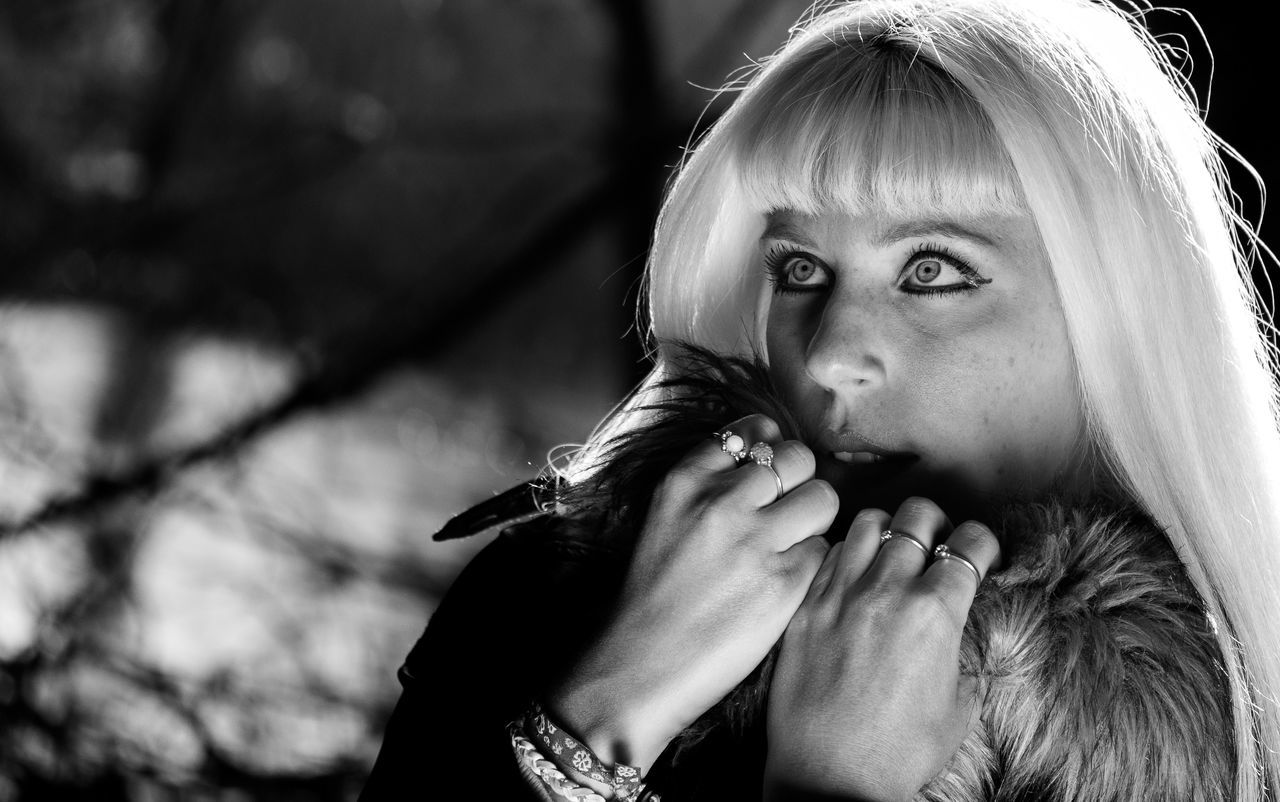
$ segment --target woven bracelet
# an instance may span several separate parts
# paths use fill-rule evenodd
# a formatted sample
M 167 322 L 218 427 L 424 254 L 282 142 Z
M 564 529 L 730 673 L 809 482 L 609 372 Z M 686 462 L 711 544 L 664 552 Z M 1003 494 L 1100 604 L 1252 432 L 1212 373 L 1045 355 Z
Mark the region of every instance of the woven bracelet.
M 532 725 L 528 729 L 538 740 L 540 754 L 557 762 L 566 769 L 571 768 L 594 781 L 609 785 L 620 802 L 633 802 L 644 789 L 638 768 L 621 764 L 611 766 L 601 761 L 587 745 L 550 720 L 537 701 L 530 704 L 524 720 Z
M 508 727 L 514 751 L 521 764 L 534 773 L 556 796 L 576 802 L 606 802 L 603 796 L 570 780 L 555 764 L 542 756 L 537 747 L 521 733 L 521 721 L 517 720 L 510 723 Z

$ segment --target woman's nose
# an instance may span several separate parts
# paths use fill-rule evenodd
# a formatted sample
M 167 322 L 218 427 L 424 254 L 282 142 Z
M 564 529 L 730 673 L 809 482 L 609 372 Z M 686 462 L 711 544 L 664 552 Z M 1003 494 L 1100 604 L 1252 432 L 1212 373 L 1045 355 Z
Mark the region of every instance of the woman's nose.
M 885 376 L 885 366 L 881 346 L 882 334 L 863 306 L 848 300 L 832 298 L 812 332 L 805 355 L 807 371 L 816 382 L 830 389 L 855 388 L 863 389 L 882 382 Z

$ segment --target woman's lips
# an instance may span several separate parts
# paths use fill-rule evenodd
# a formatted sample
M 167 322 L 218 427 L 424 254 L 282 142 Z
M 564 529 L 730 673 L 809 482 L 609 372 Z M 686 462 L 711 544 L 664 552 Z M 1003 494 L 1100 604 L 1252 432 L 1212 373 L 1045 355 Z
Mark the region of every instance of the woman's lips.
M 859 452 L 833 452 L 832 456 L 836 461 L 847 464 L 858 464 L 879 463 L 887 460 L 884 455 L 872 452 L 861 451 Z

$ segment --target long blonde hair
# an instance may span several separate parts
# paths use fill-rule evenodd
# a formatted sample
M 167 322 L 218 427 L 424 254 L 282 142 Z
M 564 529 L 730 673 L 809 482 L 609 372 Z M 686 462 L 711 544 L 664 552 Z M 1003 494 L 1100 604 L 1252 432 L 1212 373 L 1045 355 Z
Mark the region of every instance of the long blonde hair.
M 777 208 L 915 209 L 962 206 L 972 212 L 1024 209 L 1036 220 L 1064 311 L 1091 443 L 1113 476 L 1165 531 L 1215 620 L 1233 692 L 1238 799 L 1253 801 L 1275 794 L 1280 775 L 1280 449 L 1272 355 L 1259 329 L 1266 324 L 1248 275 L 1261 243 L 1235 210 L 1220 154 L 1229 151 L 1204 125 L 1185 81 L 1136 17 L 1092 0 L 866 0 L 817 6 L 777 53 L 731 89 L 741 94 L 687 157 L 665 199 L 648 265 L 648 312 L 657 360 L 651 383 L 670 371 L 668 344 L 681 340 L 736 355 L 760 348 L 768 297 L 754 252 L 767 212 Z M 601 439 L 630 423 L 624 406 L 596 434 Z

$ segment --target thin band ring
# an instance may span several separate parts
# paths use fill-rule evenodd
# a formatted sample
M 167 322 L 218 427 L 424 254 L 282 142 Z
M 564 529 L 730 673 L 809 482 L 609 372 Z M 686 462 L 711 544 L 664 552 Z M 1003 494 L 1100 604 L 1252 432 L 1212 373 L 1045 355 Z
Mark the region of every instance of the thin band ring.
M 780 476 L 775 469 L 771 465 L 763 463 L 757 463 L 768 470 L 773 476 L 775 482 L 776 490 L 775 502 L 781 498 L 782 498 L 785 493 L 785 489 Z
M 936 560 L 953 560 L 961 563 L 972 571 L 979 585 L 983 580 L 982 574 L 974 563 L 967 558 L 951 549 L 944 544 L 939 544 L 934 550 L 933 555 Z
M 907 533 L 890 530 L 885 530 L 880 537 L 881 546 L 882 545 L 893 539 L 904 539 L 910 542 L 922 552 L 926 559 L 930 556 L 930 552 L 927 546 L 921 541 L 915 537 Z
M 768 469 L 773 476 L 777 492 L 774 500 L 775 502 L 785 494 L 785 488 L 780 476 L 772 464 L 773 460 L 773 449 L 768 443 L 757 443 L 752 445 L 748 452 L 748 457 L 756 464 Z

